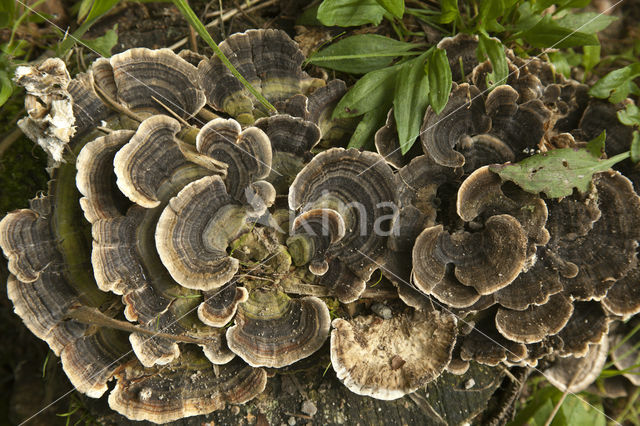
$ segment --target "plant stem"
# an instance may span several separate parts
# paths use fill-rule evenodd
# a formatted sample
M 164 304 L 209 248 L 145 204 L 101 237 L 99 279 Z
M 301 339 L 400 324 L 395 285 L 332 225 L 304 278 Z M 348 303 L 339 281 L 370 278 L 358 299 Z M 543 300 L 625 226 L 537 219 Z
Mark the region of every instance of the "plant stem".
M 267 101 L 237 70 L 224 54 L 209 34 L 205 27 L 192 10 L 185 0 L 172 0 L 173 4 L 177 7 L 189 23 L 207 43 L 214 51 L 216 55 L 229 70 L 261 104 L 271 112 L 277 112 L 276 108 Z

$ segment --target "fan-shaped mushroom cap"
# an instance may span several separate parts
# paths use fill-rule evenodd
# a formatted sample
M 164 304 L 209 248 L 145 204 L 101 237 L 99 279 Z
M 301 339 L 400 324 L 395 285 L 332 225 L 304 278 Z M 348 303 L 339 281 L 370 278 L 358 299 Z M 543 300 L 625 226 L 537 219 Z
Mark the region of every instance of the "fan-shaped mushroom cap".
M 455 264 L 455 276 L 462 284 L 474 287 L 481 295 L 490 294 L 511 283 L 522 270 L 526 257 L 526 236 L 518 221 L 509 215 L 498 215 L 488 218 L 484 230 L 472 234 L 467 232 L 451 234 L 443 230 L 442 224 L 425 229 L 417 239 L 413 251 L 413 280 L 417 287 L 428 294 L 444 278 L 447 263 Z
M 605 100 L 591 99 L 580 120 L 579 127 L 584 133 L 585 140 L 590 140 L 597 137 L 604 129 L 606 132 L 605 149 L 606 153 L 609 157 L 628 150 L 632 139 L 633 127 L 622 124 L 617 118 L 617 106 Z
M 601 300 L 616 280 L 624 277 L 635 264 L 636 250 L 640 236 L 640 199 L 633 189 L 631 182 L 617 172 L 605 172 L 597 175 L 594 182 L 597 192 L 598 207 L 601 212 L 600 218 L 593 224 L 593 228 L 584 236 L 576 238 L 570 235 L 566 242 L 559 241 L 555 251 L 563 261 L 573 262 L 580 270 L 574 278 L 562 280 L 565 288 L 575 300 Z
M 502 362 L 516 363 L 525 359 L 528 353 L 527 348 L 524 344 L 512 341 L 507 339 L 498 333 L 491 321 L 487 318 L 477 324 L 469 334 L 469 335 L 462 338 L 461 351 L 461 359 L 465 361 L 473 360 L 486 365 L 495 366 Z
M 251 30 L 231 36 L 218 45 L 224 54 L 253 87 L 257 88 L 265 98 L 271 102 L 283 101 L 292 96 L 301 93 L 314 82 L 301 68 L 304 57 L 295 42 L 283 31 L 268 29 L 266 30 Z M 199 81 L 206 94 L 208 102 L 215 108 L 226 112 L 244 124 L 252 123 L 261 106 L 215 54 L 210 60 L 201 62 L 198 67 Z M 260 115 L 266 115 L 264 110 Z
M 168 179 L 175 170 L 186 164 L 187 161 L 174 139 L 176 134 L 180 129 L 180 125 L 177 120 L 163 115 L 155 115 L 143 121 L 129 142 L 119 150 L 114 159 L 114 167 L 117 178 L 117 184 L 122 193 L 132 201 L 145 208 L 157 207 L 160 203 L 157 192 L 162 183 Z
M 122 332 L 104 328 L 95 333 L 85 336 L 80 336 L 73 342 L 65 346 L 60 355 L 65 373 L 75 388 L 90 397 L 97 398 L 101 397 L 108 388 L 107 383 L 122 366 L 131 359 L 129 348 L 123 343 L 127 340 Z
M 474 288 L 460 283 L 453 274 L 445 273 L 444 278 L 431 289 L 430 294 L 439 301 L 452 308 L 467 308 L 471 306 L 479 300 L 481 296 Z
M 348 266 L 356 274 L 366 280 L 376 268 L 376 263 L 383 259 L 387 237 L 390 233 L 397 209 L 395 178 L 390 168 L 378 154 L 350 149 L 333 148 L 318 155 L 302 169 L 291 186 L 288 200 L 290 209 L 303 212 L 319 208 L 329 208 L 337 211 L 343 218 L 346 230 L 346 234 L 326 251 L 329 258 L 335 257 Z
M 374 138 L 375 147 L 377 152 L 384 157 L 385 161 L 395 168 L 400 168 L 406 165 L 408 160 L 406 155 L 402 155 L 399 142 L 393 108 L 391 108 L 387 115 L 385 125 L 376 132 Z
M 76 162 L 76 167 L 78 171 L 76 175 L 76 186 L 83 196 L 80 200 L 80 204 L 85 214 L 85 218 L 92 224 L 99 219 L 104 219 L 121 216 L 112 188 L 114 174 L 113 169 L 113 159 L 117 151 L 130 140 L 135 132 L 128 130 L 116 130 L 109 134 L 98 138 L 86 144 L 81 150 Z
M 478 36 L 469 34 L 459 33 L 453 37 L 445 37 L 437 44 L 437 48 L 446 50 L 447 56 L 452 74 L 453 81 L 458 81 L 471 72 L 478 63 L 476 51 L 478 46 Z
M 272 157 L 272 171 L 266 179 L 271 182 L 279 193 L 285 193 L 295 177 L 305 164 L 312 158 L 311 149 L 320 141 L 321 133 L 317 125 L 304 119 L 290 116 L 285 114 L 279 114 L 274 116 L 259 119 L 255 122 L 255 126 L 263 130 L 270 140 L 273 152 Z
M 640 268 L 636 267 L 624 276 L 616 281 L 608 291 L 606 296 L 601 300 L 606 309 L 617 315 L 626 316 L 634 315 L 640 312 L 640 285 L 637 284 L 640 282 Z
M 331 361 L 338 378 L 353 392 L 386 400 L 397 399 L 415 390 L 438 377 L 443 371 L 451 359 L 456 337 L 456 320 L 454 316 L 436 311 L 427 312 L 416 311 L 410 315 L 404 314 L 385 320 L 375 315 L 357 317 L 349 321 L 339 318 L 332 322 L 333 329 L 331 335 Z
M 69 83 L 67 88 L 72 101 L 72 108 L 75 119 L 74 128 L 75 126 L 74 140 L 77 140 L 100 125 L 102 121 L 107 119 L 112 112 L 97 95 L 93 87 L 93 75 L 90 70 L 89 72 L 79 74 L 73 79 Z
M 195 115 L 206 103 L 204 92 L 195 84 L 198 80 L 196 68 L 169 49 L 152 50 L 144 48 L 135 48 L 112 56 L 109 61 L 113 69 L 114 82 L 117 87 L 117 100 L 130 109 L 163 114 L 167 113 L 163 104 L 181 117 L 186 118 Z
M 164 423 L 186 417 L 209 413 L 224 408 L 227 403 L 242 404 L 252 399 L 264 390 L 267 380 L 266 372 L 262 369 L 254 369 L 239 361 L 235 361 L 214 370 L 206 359 L 192 352 L 184 355 L 176 362 L 157 370 L 143 369 L 135 363 L 130 364 L 116 374 L 117 384 L 109 396 L 109 406 L 131 420 L 146 420 L 158 423 Z
M 452 149 L 465 138 L 488 132 L 491 127 L 491 121 L 485 112 L 484 102 L 477 88 L 464 83 L 453 87 L 446 106 L 439 114 L 435 113 L 431 107 L 427 108 L 421 129 L 420 137 L 425 154 L 429 155 L 435 162 L 441 165 L 451 167 L 460 167 L 464 165 L 465 159 L 463 155 Z
M 490 171 L 487 165 L 478 169 L 468 176 L 459 188 L 456 203 L 458 215 L 466 222 L 470 222 L 480 215 L 486 216 L 507 213 L 516 218 L 523 228 L 530 243 L 528 250 L 528 257 L 535 253 L 535 245 L 545 245 L 550 239 L 549 233 L 545 228 L 548 212 L 545 202 L 538 197 L 516 188 L 512 190 L 508 196 L 502 191 L 502 181 L 499 176 Z
M 299 299 L 291 299 L 284 292 L 255 290 L 250 295 L 248 301 L 241 304 L 235 317 L 235 325 L 227 329 L 227 342 L 230 349 L 252 366 L 281 367 L 289 365 L 314 353 L 322 346 L 328 335 L 330 321 L 328 307 L 317 297 L 306 297 Z
M 465 174 L 469 174 L 482 167 L 490 164 L 510 162 L 515 161 L 515 154 L 508 144 L 497 138 L 488 134 L 482 134 L 463 140 L 458 147 L 460 152 L 465 158 L 464 170 Z
M 328 288 L 331 294 L 335 295 L 341 303 L 348 303 L 355 302 L 366 289 L 366 284 L 365 280 L 359 277 L 348 265 L 336 258 L 328 261 L 328 270 L 325 274 L 315 277 L 314 284 Z
M 574 308 L 569 297 L 561 293 L 550 297 L 546 304 L 538 306 L 531 306 L 525 310 L 521 311 L 514 311 L 502 308 L 498 309 L 495 318 L 496 327 L 501 334 L 507 338 L 516 342 L 527 343 L 539 342 L 547 336 L 556 334 L 565 327 L 573 312 Z
M 558 358 L 552 363 L 550 367 L 543 372 L 544 377 L 552 384 L 560 390 L 575 393 L 583 391 L 598 378 L 604 366 L 607 356 L 609 348 L 608 340 L 604 339 L 600 344 L 594 344 L 588 345 L 588 351 L 584 357 L 572 357 Z
M 198 134 L 196 140 L 196 147 L 199 152 L 224 163 L 228 165 L 227 174 L 225 181 L 228 193 L 235 199 L 243 203 L 252 202 L 251 195 L 255 192 L 264 196 L 270 192 L 275 196 L 274 188 L 261 190 L 249 189 L 250 185 L 260 179 L 267 177 L 271 171 L 272 157 L 272 151 L 269 139 L 263 131 L 255 127 L 250 127 L 241 132 L 240 124 L 232 119 L 214 119 L 205 125 Z M 275 199 L 263 199 L 264 209 L 272 204 Z M 260 216 L 265 210 L 255 212 Z M 271 185 L 265 182 L 264 185 Z
M 573 303 L 573 312 L 569 320 L 557 336 L 561 338 L 564 343 L 558 352 L 560 356 L 565 356 L 569 355 L 577 357 L 585 356 L 590 346 L 601 343 L 606 337 L 609 330 L 609 325 L 611 321 L 600 304 L 594 301 L 584 302 L 577 301 Z
M 162 213 L 156 226 L 155 241 L 159 256 L 173 278 L 184 287 L 208 291 L 221 286 L 228 282 L 238 270 L 238 260 L 227 255 L 226 248 L 245 226 L 247 217 L 245 209 L 234 202 L 227 193 L 224 184 L 219 176 L 207 176 L 191 183 L 182 189 L 169 203 Z
M 198 306 L 198 318 L 204 323 L 213 327 L 222 327 L 232 319 L 236 312 L 238 304 L 248 301 L 249 292 L 243 287 L 238 287 L 234 281 L 217 290 L 218 291 L 204 292 L 204 302 Z

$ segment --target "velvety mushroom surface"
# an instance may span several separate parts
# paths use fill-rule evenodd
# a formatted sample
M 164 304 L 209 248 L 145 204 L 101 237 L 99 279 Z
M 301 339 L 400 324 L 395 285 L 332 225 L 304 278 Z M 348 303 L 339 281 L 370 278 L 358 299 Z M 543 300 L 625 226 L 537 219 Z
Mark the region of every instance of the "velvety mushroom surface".
M 15 81 L 27 88 L 26 114 L 19 126 L 50 153 L 54 167 L 48 195 L 33 199 L 30 208 L 11 212 L 0 221 L 0 244 L 9 264 L 8 296 L 28 329 L 50 345 L 76 389 L 95 399 L 107 393 L 110 407 L 131 419 L 163 423 L 248 402 L 265 389 L 268 375 L 306 363 L 326 363 L 327 345 L 335 375 L 353 392 L 384 400 L 396 399 L 438 380 L 445 370 L 461 375 L 474 365 L 542 367 L 556 386 L 574 391 L 588 387 L 595 373 L 605 362 L 610 327 L 640 312 L 637 249 L 640 239 L 640 199 L 628 178 L 613 170 L 596 174 L 588 191 L 557 199 L 529 193 L 491 172 L 489 165 L 521 160 L 536 152 L 584 145 L 585 138 L 610 125 L 599 116 L 615 117 L 615 112 L 588 97 L 588 87 L 557 75 L 550 64 L 535 58 L 526 63 L 508 50 L 508 83 L 487 90 L 491 63 L 476 61 L 477 37 L 464 35 L 443 39 L 437 46 L 446 50 L 456 81 L 441 113 L 426 108 L 418 144 L 401 157 L 392 110 L 372 141 L 378 152 L 344 148 L 353 126 L 332 118 L 332 110 L 347 89 L 343 81 L 312 77 L 301 68 L 305 57 L 285 32 L 268 29 L 232 35 L 219 45 L 236 68 L 279 112 L 271 115 L 231 74 L 218 57 L 139 48 L 95 61 L 88 71 L 72 79 L 59 59 L 20 69 Z M 60 116 L 41 118 L 51 96 L 61 99 Z M 617 152 L 629 144 L 630 133 L 618 132 L 610 151 Z M 615 355 L 620 369 L 630 366 Z

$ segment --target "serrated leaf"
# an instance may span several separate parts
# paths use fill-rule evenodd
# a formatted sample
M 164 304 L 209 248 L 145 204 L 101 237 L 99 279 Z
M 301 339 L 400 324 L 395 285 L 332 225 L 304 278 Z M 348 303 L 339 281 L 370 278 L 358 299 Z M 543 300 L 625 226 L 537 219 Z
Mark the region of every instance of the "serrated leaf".
M 436 48 L 428 59 L 428 63 L 426 69 L 426 73 L 428 77 L 428 83 L 429 103 L 434 111 L 438 114 L 444 109 L 448 101 L 452 85 L 452 73 L 446 52 L 445 50 Z
M 428 52 L 426 52 L 419 57 L 407 62 L 402 65 L 397 78 L 395 88 L 395 94 L 393 100 L 394 113 L 401 151 L 403 155 L 407 153 L 415 141 L 419 133 L 423 118 L 429 102 L 427 94 L 429 90 L 429 82 L 427 76 L 424 71 L 424 61 Z M 446 53 L 444 57 L 446 59 Z
M 348 144 L 348 148 L 366 148 L 373 147 L 375 134 L 384 124 L 386 116 L 390 108 L 390 104 L 386 104 L 374 109 L 366 113 L 358 124 L 351 137 Z
M 625 92 L 624 97 L 620 96 L 616 97 L 624 99 L 629 92 L 630 88 L 628 83 L 640 75 L 640 63 L 636 63 L 610 72 L 595 83 L 593 87 L 589 91 L 589 95 L 600 98 L 607 98 L 616 92 Z
M 441 12 L 438 22 L 445 24 L 453 22 L 460 15 L 457 2 L 458 4 L 457 0 L 441 0 L 440 3 Z
M 396 65 L 367 73 L 361 78 L 356 83 L 342 98 L 334 110 L 332 118 L 344 118 L 355 117 L 366 113 L 388 102 L 388 99 L 392 99 L 395 87 L 396 75 L 400 66 Z
M 521 38 L 533 47 L 546 48 L 565 48 L 588 45 L 598 45 L 599 41 L 595 34 L 591 34 L 570 29 L 562 26 L 552 19 L 550 15 L 546 15 L 529 29 L 518 34 L 517 37 Z
M 487 86 L 491 87 L 506 83 L 509 71 L 508 70 L 508 65 L 503 45 L 498 38 L 490 38 L 481 33 L 478 48 L 486 54 L 492 66 L 493 71 L 487 75 Z
M 613 22 L 617 20 L 618 18 L 614 16 L 606 15 L 594 12 L 587 12 L 585 13 L 569 13 L 560 18 L 555 20 L 558 25 L 577 31 L 585 33 L 596 33 L 603 30 Z
M 622 153 L 611 158 L 602 160 L 595 157 L 586 149 L 564 148 L 534 155 L 525 159 L 518 163 L 490 166 L 490 170 L 500 175 L 501 179 L 512 181 L 526 191 L 535 194 L 543 192 L 550 198 L 558 198 L 571 195 L 574 187 L 584 194 L 588 190 L 594 173 L 607 170 L 615 164 L 629 157 L 629 152 Z
M 419 46 L 418 44 L 403 42 L 379 35 L 371 34 L 362 34 L 345 38 L 316 53 L 307 62 L 324 67 L 350 73 L 361 74 L 385 67 L 391 64 L 394 58 L 401 54 Z
M 5 71 L 0 71 L 0 106 L 2 106 L 9 98 L 13 92 L 14 86 L 11 80 L 8 75 Z
M 378 4 L 376 0 L 324 0 L 318 9 L 317 19 L 324 25 L 329 26 L 338 26 L 345 27 L 369 24 L 379 25 L 385 13 L 385 9 Z
M 91 40 L 82 40 L 83 45 L 84 44 L 94 51 L 98 52 L 102 56 L 107 58 L 111 56 L 111 51 L 116 44 L 118 40 L 117 32 L 117 23 L 112 30 L 107 31 L 104 35 Z
M 394 16 L 399 19 L 403 17 L 405 7 L 404 0 L 376 0 L 378 4 L 382 6 L 386 10 Z
M 640 161 L 640 132 L 637 130 L 635 130 L 632 135 L 632 140 L 630 150 L 630 157 L 632 162 L 637 163 Z
M 588 142 L 586 148 L 595 158 L 600 158 L 605 152 L 605 148 L 606 132 L 607 131 L 603 130 L 600 135 Z

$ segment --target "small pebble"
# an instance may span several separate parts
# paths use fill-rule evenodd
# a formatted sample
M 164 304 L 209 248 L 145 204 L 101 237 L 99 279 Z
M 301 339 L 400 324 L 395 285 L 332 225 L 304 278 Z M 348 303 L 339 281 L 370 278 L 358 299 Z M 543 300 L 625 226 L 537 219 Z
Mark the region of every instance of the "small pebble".
M 317 413 L 317 408 L 313 402 L 309 400 L 305 400 L 302 405 L 301 409 L 301 413 L 302 412 L 312 417 Z
M 465 389 L 471 389 L 475 384 L 475 382 L 473 378 L 470 378 L 465 384 Z
M 391 319 L 392 317 L 392 311 L 389 307 L 384 304 L 380 303 L 376 303 L 371 306 L 371 309 L 375 314 L 384 319 Z
M 297 421 L 296 421 L 295 417 L 290 417 L 288 420 L 288 424 L 291 426 L 292 426 L 296 425 Z

